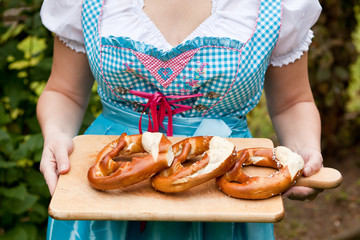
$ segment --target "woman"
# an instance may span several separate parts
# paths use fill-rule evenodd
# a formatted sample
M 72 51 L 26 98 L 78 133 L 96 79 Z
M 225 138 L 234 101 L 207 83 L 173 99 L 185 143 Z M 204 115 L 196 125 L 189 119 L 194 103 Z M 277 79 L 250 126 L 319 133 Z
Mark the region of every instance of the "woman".
M 171 136 L 217 135 L 224 137 L 251 137 L 246 121 L 246 114 L 257 105 L 264 88 L 266 93 L 268 108 L 276 132 L 281 144 L 301 154 L 305 161 L 304 176 L 310 176 L 322 167 L 320 148 L 320 118 L 312 96 L 307 73 L 307 52 L 312 36 L 311 26 L 315 23 L 322 9 L 317 0 L 243 0 L 239 1 L 229 0 L 166 1 L 162 0 L 113 1 L 63 1 L 45 0 L 41 14 L 45 26 L 56 34 L 52 72 L 38 103 L 38 117 L 44 137 L 44 148 L 40 168 L 52 194 L 59 175 L 68 172 L 70 168 L 68 157 L 73 148 L 72 139 L 78 132 L 89 98 L 94 77 L 96 81 L 104 111 L 87 130 L 85 134 L 138 134 L 140 119 L 142 131 L 152 125 L 152 131 L 162 131 Z M 66 238 L 75 239 L 97 238 L 102 239 L 273 239 L 273 224 L 260 223 L 148 222 L 142 232 L 138 222 L 115 221 L 59 221 L 49 218 L 48 239 Z M 146 104 L 164 108 L 154 100 L 155 96 L 163 102 L 179 99 L 181 106 L 171 105 L 178 113 L 164 119 L 164 128 L 149 121 L 148 114 L 141 115 Z M 318 194 L 318 190 L 302 187 L 293 187 L 282 195 L 293 199 L 312 199 Z

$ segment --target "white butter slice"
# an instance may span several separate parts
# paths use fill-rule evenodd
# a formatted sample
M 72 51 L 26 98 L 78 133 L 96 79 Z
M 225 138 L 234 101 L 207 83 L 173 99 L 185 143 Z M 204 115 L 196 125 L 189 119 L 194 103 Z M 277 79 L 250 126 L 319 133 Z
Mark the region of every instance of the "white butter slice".
M 275 148 L 275 155 L 281 165 L 285 166 L 289 166 L 288 167 L 292 180 L 296 175 L 296 173 L 304 167 L 304 161 L 302 157 L 298 154 L 285 147 L 281 146 Z
M 144 150 L 152 155 L 155 161 L 156 161 L 158 157 L 159 147 L 160 142 L 163 135 L 162 133 L 157 133 L 159 132 L 154 133 L 150 132 L 144 132 L 142 136 L 142 143 Z
M 223 162 L 225 160 L 231 155 L 234 149 L 234 144 L 226 139 L 220 137 L 214 136 L 210 141 L 209 145 L 209 149 L 207 153 L 210 158 L 208 165 L 207 166 L 188 177 L 195 177 L 199 175 L 206 174 L 211 172 L 220 166 Z
M 168 167 L 170 167 L 172 164 L 175 157 L 174 152 L 172 150 L 172 146 L 170 146 L 168 150 L 167 159 L 168 163 Z

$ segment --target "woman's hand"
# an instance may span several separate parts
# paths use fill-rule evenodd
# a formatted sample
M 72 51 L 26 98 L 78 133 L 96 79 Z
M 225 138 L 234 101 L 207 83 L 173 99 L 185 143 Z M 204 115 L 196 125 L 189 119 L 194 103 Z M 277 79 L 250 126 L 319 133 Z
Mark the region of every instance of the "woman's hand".
M 40 164 L 40 170 L 44 176 L 46 183 L 47 183 L 50 194 L 53 195 L 56 185 L 58 180 L 59 174 L 63 174 L 67 173 L 70 169 L 69 155 L 73 149 L 73 139 L 66 134 L 62 133 L 57 133 L 55 134 L 49 134 L 45 140 L 44 145 L 43 152 Z
M 305 162 L 304 170 L 303 171 L 303 176 L 308 177 L 312 175 L 318 171 L 323 167 L 323 159 L 321 154 L 318 150 L 310 148 L 304 148 L 298 151 L 298 152 L 303 158 Z M 286 192 L 282 194 L 283 198 L 288 198 L 294 200 L 314 200 L 319 193 L 323 191 L 322 189 L 316 189 L 300 186 L 294 186 L 287 190 Z

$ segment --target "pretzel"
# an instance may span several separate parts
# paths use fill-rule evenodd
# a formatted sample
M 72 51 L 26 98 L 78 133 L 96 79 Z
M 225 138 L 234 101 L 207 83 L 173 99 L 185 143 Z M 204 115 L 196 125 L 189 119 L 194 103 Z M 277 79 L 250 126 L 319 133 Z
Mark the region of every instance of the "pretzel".
M 167 161 L 168 150 L 172 144 L 162 133 L 155 133 L 145 132 L 144 134 L 132 135 L 128 135 L 124 133 L 118 138 L 105 146 L 98 154 L 96 158 L 96 162 L 88 171 L 88 181 L 93 188 L 101 190 L 107 190 L 121 188 L 140 182 L 150 177 L 154 174 L 170 166 L 172 163 Z M 131 158 L 130 161 L 115 161 L 120 157 Z M 140 152 L 143 154 L 139 156 Z
M 304 166 L 304 162 L 300 155 L 293 152 L 288 148 L 280 146 L 274 149 L 270 148 L 251 148 L 242 150 L 239 154 L 239 158 L 232 169 L 221 177 L 217 178 L 216 182 L 221 191 L 232 197 L 247 199 L 265 199 L 280 194 L 285 191 L 293 185 L 301 174 Z M 262 177 L 256 176 L 249 176 L 244 173 L 242 169 L 244 165 L 254 165 L 274 168 L 279 170 L 277 172 L 269 176 Z
M 150 180 L 152 185 L 156 190 L 167 193 L 180 192 L 184 191 L 201 184 L 209 180 L 220 176 L 230 169 L 235 162 L 236 158 L 236 150 L 234 144 L 224 138 L 208 136 L 200 136 L 196 137 L 190 137 L 174 144 L 169 152 L 169 160 L 173 159 L 171 166 L 155 175 Z M 181 165 L 187 160 L 194 160 L 198 155 L 202 155 L 200 160 L 197 161 L 189 166 L 185 166 Z

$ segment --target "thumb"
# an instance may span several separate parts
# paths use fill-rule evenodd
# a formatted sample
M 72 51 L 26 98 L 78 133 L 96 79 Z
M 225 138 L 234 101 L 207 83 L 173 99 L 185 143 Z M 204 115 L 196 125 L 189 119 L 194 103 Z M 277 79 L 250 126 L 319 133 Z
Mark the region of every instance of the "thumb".
M 73 149 L 73 144 L 71 141 L 71 143 L 59 145 L 55 150 L 54 148 L 54 154 L 56 159 L 58 172 L 61 174 L 63 174 L 67 173 L 70 169 L 70 163 L 69 156 L 71 153 Z
M 320 152 L 312 149 L 304 149 L 304 150 L 299 152 L 299 153 L 303 158 L 305 162 L 303 173 L 303 175 L 307 177 L 312 175 L 317 172 L 322 168 L 323 164 L 323 160 L 322 156 Z

